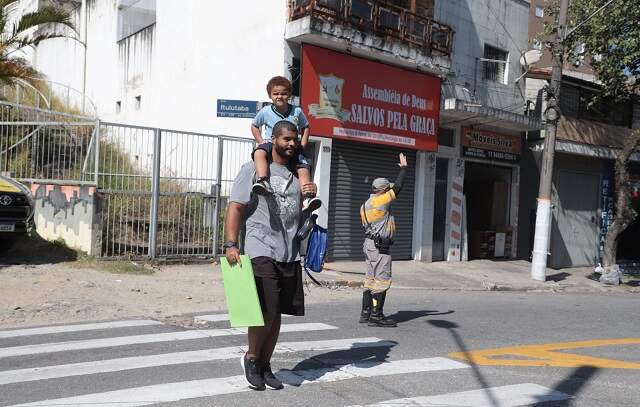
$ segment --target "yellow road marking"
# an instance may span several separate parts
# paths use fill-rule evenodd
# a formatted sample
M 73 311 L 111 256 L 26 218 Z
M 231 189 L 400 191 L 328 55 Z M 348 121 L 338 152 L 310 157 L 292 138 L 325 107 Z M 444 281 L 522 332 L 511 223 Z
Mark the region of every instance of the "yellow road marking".
M 609 339 L 529 345 L 450 353 L 449 356 L 479 365 L 496 366 L 544 366 L 567 367 L 592 366 L 599 368 L 640 369 L 640 363 L 560 352 L 562 350 L 621 345 L 631 345 L 640 344 L 640 338 L 624 338 L 620 339 Z M 514 356 L 514 358 L 504 358 L 504 356 Z

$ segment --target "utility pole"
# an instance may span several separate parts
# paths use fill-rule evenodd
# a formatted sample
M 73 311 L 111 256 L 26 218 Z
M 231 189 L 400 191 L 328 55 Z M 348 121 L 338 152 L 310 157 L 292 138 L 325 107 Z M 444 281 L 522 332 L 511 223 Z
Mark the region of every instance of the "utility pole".
M 568 4 L 568 0 L 560 0 L 560 6 L 555 36 L 552 46 L 552 76 L 547 95 L 547 107 L 545 113 L 546 124 L 544 145 L 537 205 L 534 244 L 532 259 L 531 277 L 535 280 L 546 281 L 546 268 L 550 240 L 551 212 L 551 191 L 555 149 L 556 133 L 558 122 L 560 118 L 560 112 L 558 105 L 560 94 L 562 75 Z

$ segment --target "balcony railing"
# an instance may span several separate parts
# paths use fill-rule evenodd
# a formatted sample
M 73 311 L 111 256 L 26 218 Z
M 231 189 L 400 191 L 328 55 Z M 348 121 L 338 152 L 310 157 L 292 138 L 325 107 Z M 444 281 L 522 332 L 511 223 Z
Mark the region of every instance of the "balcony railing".
M 429 18 L 416 15 L 409 10 L 380 0 L 290 0 L 290 21 L 307 16 L 316 16 L 328 21 L 352 26 L 362 31 L 368 32 L 385 37 L 389 37 L 430 52 L 435 51 L 448 56 L 451 50 L 453 31 L 450 27 L 439 23 Z

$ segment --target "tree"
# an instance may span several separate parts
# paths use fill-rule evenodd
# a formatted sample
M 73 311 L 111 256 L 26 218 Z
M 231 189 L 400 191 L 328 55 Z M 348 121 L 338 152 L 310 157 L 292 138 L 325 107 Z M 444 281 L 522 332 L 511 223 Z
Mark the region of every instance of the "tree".
M 572 0 L 569 9 L 569 27 L 577 27 L 573 32 L 569 31 L 564 45 L 569 61 L 587 60 L 601 86 L 601 91 L 595 95 L 591 103 L 608 103 L 615 104 L 632 100 L 640 94 L 640 8 L 637 0 L 614 0 L 607 6 L 608 0 Z M 605 268 L 615 265 L 618 237 L 636 218 L 637 214 L 630 205 L 631 200 L 628 185 L 628 166 L 631 155 L 640 149 L 640 130 L 636 130 L 624 141 L 622 150 L 618 152 L 615 162 L 615 216 L 612 225 L 608 228 L 605 244 L 603 261 Z
M 71 17 L 70 12 L 59 6 L 48 5 L 40 7 L 35 11 L 19 15 L 20 0 L 0 0 L 0 84 L 13 84 L 21 80 L 30 82 L 39 76 L 28 61 L 17 54 L 26 47 L 35 47 L 42 41 L 53 38 L 70 37 L 75 32 Z

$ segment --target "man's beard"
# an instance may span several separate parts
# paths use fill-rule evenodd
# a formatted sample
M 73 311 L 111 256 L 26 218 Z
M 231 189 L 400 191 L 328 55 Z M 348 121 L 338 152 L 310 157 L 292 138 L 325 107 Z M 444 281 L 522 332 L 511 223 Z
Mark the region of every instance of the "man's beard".
M 293 158 L 294 154 L 288 155 L 287 153 L 287 149 L 278 145 L 274 144 L 274 147 L 277 154 L 283 158 L 289 160 Z

